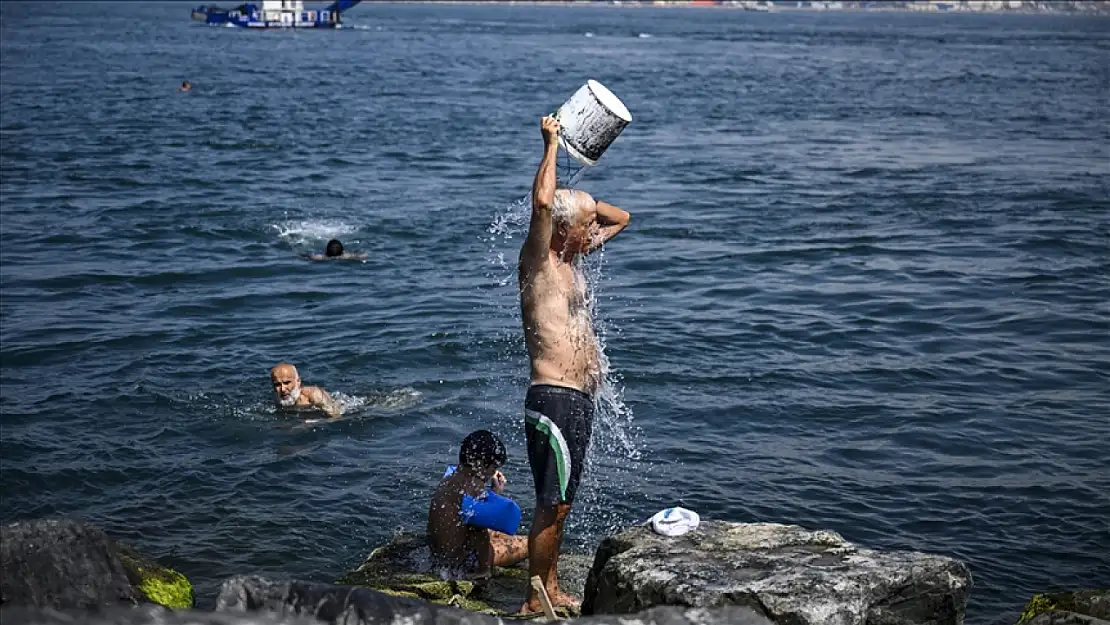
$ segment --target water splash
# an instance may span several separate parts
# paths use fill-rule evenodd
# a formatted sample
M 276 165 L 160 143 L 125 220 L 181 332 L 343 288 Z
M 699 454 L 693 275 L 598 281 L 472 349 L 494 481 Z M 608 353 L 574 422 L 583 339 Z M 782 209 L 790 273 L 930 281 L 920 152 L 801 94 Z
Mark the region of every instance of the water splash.
M 324 241 L 357 232 L 359 227 L 339 220 L 317 219 L 306 219 L 302 220 L 289 220 L 269 226 L 275 230 L 280 238 L 294 245 L 300 246 Z

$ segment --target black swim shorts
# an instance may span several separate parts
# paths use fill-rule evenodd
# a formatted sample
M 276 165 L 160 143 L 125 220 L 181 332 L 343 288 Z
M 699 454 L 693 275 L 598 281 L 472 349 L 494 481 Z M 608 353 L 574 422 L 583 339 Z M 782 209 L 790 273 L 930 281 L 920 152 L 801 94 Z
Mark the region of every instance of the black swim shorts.
M 592 396 L 576 389 L 550 385 L 538 384 L 530 387 L 525 400 L 525 425 L 529 461 L 533 475 L 538 505 L 552 505 L 573 502 L 582 473 L 592 431 L 594 404 Z

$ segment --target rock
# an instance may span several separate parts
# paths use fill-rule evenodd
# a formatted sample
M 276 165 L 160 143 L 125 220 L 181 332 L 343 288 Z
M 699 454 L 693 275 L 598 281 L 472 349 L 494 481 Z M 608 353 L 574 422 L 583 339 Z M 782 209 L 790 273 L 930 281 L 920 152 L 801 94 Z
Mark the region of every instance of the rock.
M 185 577 L 144 557 L 133 549 L 109 539 L 102 530 L 79 521 L 68 519 L 44 519 L 10 524 L 0 529 L 0 602 L 6 607 L 17 605 L 41 608 L 68 609 L 88 609 L 115 604 L 135 605 L 149 601 L 177 608 L 191 608 L 194 600 L 192 586 Z
M 776 624 L 747 607 L 735 606 L 727 606 L 716 608 L 686 608 L 671 606 L 660 606 L 632 615 L 597 615 L 561 622 L 576 625 L 774 625 Z
M 499 618 L 435 604 L 418 599 L 397 596 L 359 587 L 272 580 L 257 576 L 238 576 L 224 581 L 216 602 L 216 612 L 244 612 L 261 611 L 282 616 L 306 616 L 329 622 L 381 624 L 394 623 L 404 617 L 404 622 L 415 624 L 502 625 Z
M 170 610 L 154 603 L 136 607 L 124 607 L 116 606 L 87 611 L 58 610 L 26 607 L 0 608 L 0 620 L 6 625 L 222 625 L 320 625 L 319 621 L 311 617 L 281 616 L 263 613 L 247 614 L 215 613 L 192 610 Z
M 188 579 L 183 575 L 146 558 L 133 549 L 121 543 L 115 542 L 117 552 L 127 572 L 129 580 L 148 600 L 166 607 L 181 609 L 194 607 L 195 602 L 194 590 Z
M 1087 620 L 1079 620 L 1079 617 L 1087 617 L 1105 621 L 1110 619 L 1110 589 L 1083 589 L 1083 590 L 1046 593 L 1035 595 L 1025 607 L 1018 621 L 1019 625 L 1046 625 L 1050 623 L 1088 623 L 1093 621 Z
M 1110 621 L 1069 611 L 1050 610 L 1041 613 L 1030 619 L 1021 622 L 1025 625 L 1110 625 Z
M 493 578 L 482 585 L 467 581 L 443 581 L 429 566 L 429 554 L 423 534 L 401 532 L 386 544 L 373 550 L 361 566 L 337 580 L 337 584 L 359 586 L 396 596 L 421 599 L 441 605 L 459 607 L 467 610 L 494 615 L 509 615 L 518 611 L 526 595 L 529 583 L 527 563 L 509 568 L 495 567 Z M 561 554 L 559 565 L 561 587 L 568 593 L 581 597 L 586 577 L 593 559 L 589 556 L 573 554 Z
M 134 608 L 112 607 L 90 612 L 78 612 L 33 608 L 16 608 L 0 609 L 3 625 L 72 625 L 79 623 L 86 625 L 319 625 L 324 622 L 313 617 L 271 612 L 201 612 L 193 610 L 171 611 L 159 606 L 148 605 Z M 573 625 L 774 625 L 746 608 L 731 606 L 717 609 L 657 607 L 638 615 L 614 615 L 590 617 L 573 621 Z M 327 621 L 347 625 L 371 625 L 403 623 L 409 625 L 474 625 L 477 621 L 456 619 L 441 614 L 436 621 L 428 621 L 398 613 L 389 621 L 376 620 L 377 617 L 352 615 L 351 620 Z M 495 619 L 495 622 L 507 624 L 525 622 Z
M 441 606 L 417 599 L 392 596 L 364 588 L 293 581 L 276 581 L 254 576 L 240 576 L 225 581 L 217 601 L 216 611 L 244 614 L 254 611 L 260 611 L 276 619 L 311 617 L 327 623 L 342 623 L 346 625 L 382 625 L 404 623 L 408 625 L 506 625 L 521 621 Z M 558 622 L 571 622 L 575 625 L 775 625 L 746 607 L 728 606 L 714 609 L 669 607 L 657 607 L 637 615 L 604 615 Z M 177 621 L 157 621 L 161 623 L 173 623 Z
M 779 623 L 794 625 L 961 625 L 972 582 L 967 566 L 949 557 L 902 551 L 881 552 L 856 546 L 832 531 L 809 531 L 798 526 L 764 523 L 746 524 L 704 520 L 697 530 L 677 538 L 660 537 L 645 526 L 633 527 L 602 542 L 587 580 L 583 613 L 633 613 L 659 604 L 703 607 L 745 605 Z

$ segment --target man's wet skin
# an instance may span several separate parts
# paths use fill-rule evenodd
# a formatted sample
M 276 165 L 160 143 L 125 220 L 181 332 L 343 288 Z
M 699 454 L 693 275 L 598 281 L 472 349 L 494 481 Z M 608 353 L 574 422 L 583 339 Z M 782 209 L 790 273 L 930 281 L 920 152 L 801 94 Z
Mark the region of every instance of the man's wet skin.
M 302 386 L 300 377 L 295 367 L 288 363 L 282 363 L 271 369 L 271 381 L 279 408 L 287 409 L 314 408 L 321 410 L 330 418 L 338 418 L 341 414 L 340 408 L 327 392 L 316 386 Z
M 582 191 L 557 187 L 555 169 L 558 147 L 559 122 L 550 116 L 540 120 L 545 150 L 533 184 L 531 219 L 528 234 L 520 252 L 519 269 L 520 300 L 524 334 L 529 356 L 531 383 L 525 403 L 526 434 L 529 441 L 529 460 L 537 486 L 537 499 L 529 540 L 529 576 L 539 576 L 554 607 L 576 609 L 579 601 L 559 588 L 557 567 L 565 520 L 570 511 L 585 460 L 593 418 L 593 397 L 601 381 L 600 354 L 594 329 L 591 302 L 580 260 L 623 230 L 629 223 L 629 214 Z M 533 614 L 542 610 L 537 593 L 530 588 L 520 613 Z M 571 466 L 568 481 L 555 484 L 550 466 Z M 554 437 L 561 441 L 557 451 L 544 441 Z

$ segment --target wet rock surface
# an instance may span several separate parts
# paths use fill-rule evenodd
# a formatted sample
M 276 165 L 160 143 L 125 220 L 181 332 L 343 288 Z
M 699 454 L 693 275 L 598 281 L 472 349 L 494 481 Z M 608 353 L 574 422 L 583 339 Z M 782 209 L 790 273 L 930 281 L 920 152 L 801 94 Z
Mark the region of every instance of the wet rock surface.
M 1027 604 L 1018 621 L 1018 625 L 1110 625 L 1110 588 L 1052 592 L 1035 595 Z
M 797 526 L 765 523 L 750 524 L 706 521 L 694 532 L 675 538 L 659 536 L 645 526 L 636 526 L 603 541 L 587 580 L 583 614 L 634 613 L 659 605 L 708 607 L 730 605 L 747 606 L 778 623 L 794 625 L 949 625 L 961 624 L 972 582 L 967 565 L 948 557 L 915 552 L 871 550 L 848 542 L 835 532 L 805 529 Z
M 429 557 L 423 534 L 403 532 L 396 535 L 386 544 L 372 551 L 363 564 L 337 580 L 337 584 L 361 586 L 399 597 L 417 598 L 441 605 L 450 606 L 493 615 L 512 615 L 519 610 L 525 598 L 529 583 L 527 562 L 513 567 L 496 567 L 492 579 L 480 584 L 469 581 L 444 581 L 427 565 Z M 594 557 L 580 554 L 561 554 L 559 562 L 560 585 L 565 591 L 581 599 L 586 578 Z
M 182 608 L 191 607 L 194 602 L 192 586 L 185 577 L 147 558 L 135 550 L 111 539 L 99 528 L 77 520 L 60 518 L 17 522 L 0 528 L 0 603 L 6 607 L 15 606 L 62 609 L 87 609 L 117 604 L 134 605 L 151 602 Z

